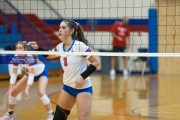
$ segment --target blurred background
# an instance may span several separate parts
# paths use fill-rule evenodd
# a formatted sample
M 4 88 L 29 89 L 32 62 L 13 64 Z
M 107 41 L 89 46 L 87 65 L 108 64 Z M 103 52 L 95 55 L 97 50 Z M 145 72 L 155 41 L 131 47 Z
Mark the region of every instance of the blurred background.
M 20 40 L 27 41 L 36 41 L 41 46 L 50 49 L 52 49 L 61 42 L 58 36 L 58 28 L 62 19 L 72 19 L 79 23 L 82 26 L 87 38 L 95 52 L 98 51 L 111 51 L 112 47 L 111 43 L 112 41 L 112 37 L 110 31 L 111 26 L 114 22 L 119 21 L 126 15 L 129 19 L 129 24 L 131 32 L 131 37 L 130 48 L 125 51 L 128 52 L 145 52 L 140 50 L 140 48 L 147 49 L 147 53 L 165 52 L 179 52 L 179 35 L 178 23 L 179 6 L 178 8 L 179 0 L 105 0 L 40 0 L 36 1 L 32 0 L 0 0 L 0 49 L 4 51 L 7 46 L 15 45 L 16 42 Z M 145 73 L 179 74 L 179 67 L 176 66 L 180 58 L 164 58 L 152 57 L 148 59 L 148 68 L 145 69 Z M 40 56 L 45 62 L 48 70 L 60 70 L 61 66 L 59 63 L 59 59 L 47 60 Z M 98 70 L 104 73 L 108 73 L 110 68 L 110 57 L 102 57 L 98 56 L 101 62 L 106 64 L 101 64 Z M 8 74 L 8 69 L 7 65 L 0 65 L 0 74 Z M 117 68 L 118 73 L 122 71 L 121 57 L 119 57 Z M 129 67 L 136 60 L 137 57 L 129 57 L 128 61 Z M 141 66 L 138 68 L 129 68 L 133 71 L 130 73 L 141 73 Z

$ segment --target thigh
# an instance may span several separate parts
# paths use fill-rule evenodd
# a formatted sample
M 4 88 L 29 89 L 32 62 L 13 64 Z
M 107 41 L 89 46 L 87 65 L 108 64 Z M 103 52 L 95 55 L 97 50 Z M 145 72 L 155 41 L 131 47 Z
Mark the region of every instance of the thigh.
M 68 93 L 62 89 L 59 97 L 58 104 L 60 107 L 66 110 L 71 110 L 75 103 L 76 99 L 77 98 L 73 96 Z
M 92 99 L 92 94 L 91 94 L 87 92 L 81 92 L 83 93 L 79 93 L 77 96 L 76 102 L 78 113 L 78 117 L 81 118 L 85 119 L 86 120 L 90 120 L 91 113 Z
M 41 76 L 38 81 L 38 91 L 44 91 L 45 92 L 48 82 L 48 78 L 44 76 Z
M 11 93 L 12 96 L 16 96 L 17 95 L 22 91 L 24 90 L 27 84 L 27 82 L 28 78 L 25 74 L 16 84 Z

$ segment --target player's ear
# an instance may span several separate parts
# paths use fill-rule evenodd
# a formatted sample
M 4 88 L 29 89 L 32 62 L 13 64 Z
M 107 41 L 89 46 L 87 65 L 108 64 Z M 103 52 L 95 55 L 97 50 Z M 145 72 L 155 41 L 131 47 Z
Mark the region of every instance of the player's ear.
M 70 29 L 71 35 L 76 31 L 74 29 Z

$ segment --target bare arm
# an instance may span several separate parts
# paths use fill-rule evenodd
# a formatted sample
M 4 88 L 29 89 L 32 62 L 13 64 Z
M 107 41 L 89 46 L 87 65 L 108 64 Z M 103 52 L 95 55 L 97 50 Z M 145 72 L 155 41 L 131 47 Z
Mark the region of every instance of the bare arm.
M 30 87 L 32 84 L 34 80 L 34 68 L 30 68 L 29 70 L 28 68 L 28 79 L 25 91 L 26 99 L 26 100 L 29 99 L 29 91 Z
M 97 68 L 100 64 L 96 57 L 94 56 L 90 56 L 88 59 L 89 62 Z
M 127 46 L 125 47 L 129 48 L 130 46 L 130 36 L 127 36 L 126 38 L 126 42 Z
M 31 80 L 29 79 L 30 75 L 34 74 L 34 68 L 30 68 L 29 70 L 28 68 L 28 81 Z M 27 82 L 26 90 L 30 90 L 29 89 L 31 85 L 32 84 L 28 84 Z M 33 79 L 34 81 L 34 78 Z
M 84 79 L 85 79 L 90 75 L 96 70 L 100 63 L 99 62 L 95 56 L 90 56 L 88 59 L 89 62 L 91 63 L 84 72 L 80 74 L 80 75 L 77 79 L 75 84 L 76 86 L 76 88 L 81 88 L 84 83 Z
M 6 97 L 9 96 L 9 93 L 10 95 L 13 88 L 15 85 L 17 77 L 17 69 L 19 68 L 14 68 L 13 66 L 13 71 L 11 75 L 9 89 L 7 93 L 6 92 Z
M 117 39 L 117 40 L 122 41 L 122 38 L 117 35 L 113 32 L 111 32 L 112 36 Z
M 42 50 L 38 50 L 39 48 L 39 47 L 36 42 L 30 42 L 27 44 L 32 46 L 34 50 L 41 51 L 48 51 L 50 50 L 45 50 L 43 47 Z M 49 59 L 51 59 L 59 57 L 58 55 L 46 55 L 48 56 L 43 56 Z
M 17 75 L 17 70 L 18 68 L 13 67 L 13 69 L 11 77 L 13 77 L 13 73 L 15 75 Z M 12 89 L 13 88 L 15 84 L 10 83 L 10 84 L 9 88 Z

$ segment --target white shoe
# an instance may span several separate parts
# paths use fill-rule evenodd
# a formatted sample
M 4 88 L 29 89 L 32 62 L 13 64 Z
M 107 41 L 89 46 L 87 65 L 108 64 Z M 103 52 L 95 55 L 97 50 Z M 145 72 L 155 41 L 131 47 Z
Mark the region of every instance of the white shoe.
M 53 120 L 54 116 L 54 114 L 53 116 L 52 114 L 48 116 L 47 120 Z
M 13 116 L 11 115 L 9 115 L 8 111 L 4 116 L 0 118 L 0 120 L 13 120 Z
M 116 75 L 116 71 L 113 69 L 110 70 L 110 75 L 112 76 Z
M 128 71 L 127 70 L 123 70 L 123 75 L 125 76 L 129 75 Z

